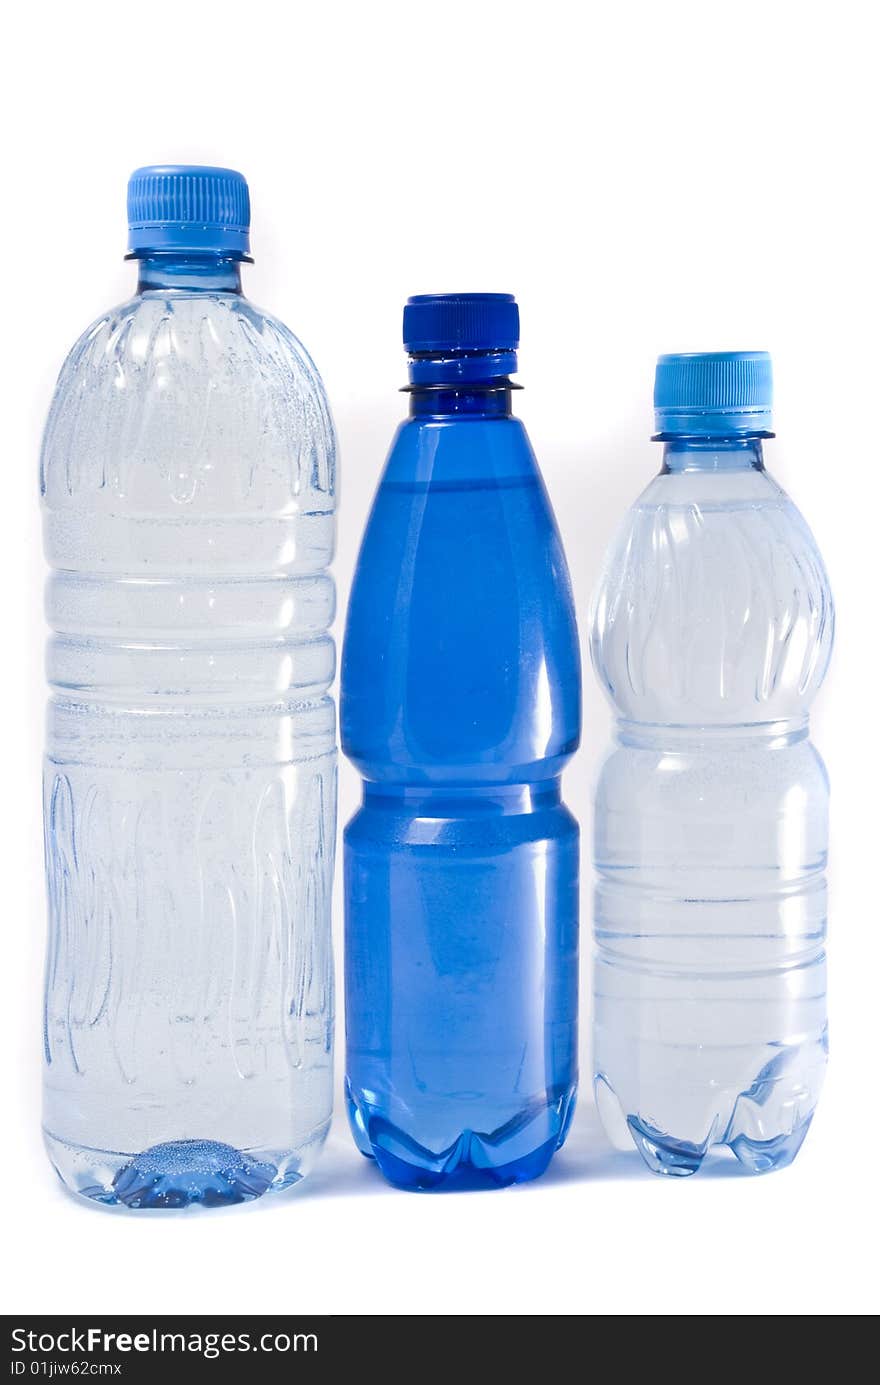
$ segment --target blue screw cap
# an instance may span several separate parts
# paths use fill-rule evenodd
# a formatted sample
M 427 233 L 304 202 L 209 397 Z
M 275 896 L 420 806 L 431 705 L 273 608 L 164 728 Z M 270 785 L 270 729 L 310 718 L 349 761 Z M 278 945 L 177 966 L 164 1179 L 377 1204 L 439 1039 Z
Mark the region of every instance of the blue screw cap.
M 519 340 L 519 310 L 513 295 L 494 293 L 419 294 L 409 298 L 403 313 L 403 343 L 410 357 L 409 373 L 412 384 L 426 387 L 444 384 L 505 380 L 518 369 L 516 351 Z
M 249 253 L 250 204 L 247 182 L 243 175 L 231 169 L 193 165 L 156 165 L 139 168 L 130 177 L 128 187 L 129 250 L 135 256 L 162 251 L 217 252 L 245 259 Z
M 769 352 L 723 352 L 661 355 L 657 361 L 654 393 L 655 425 L 660 436 L 722 436 L 769 433 L 772 428 L 772 367 Z
M 419 294 L 409 298 L 403 313 L 403 343 L 409 354 L 472 351 L 515 351 L 519 342 L 519 310 L 513 295 L 500 293 Z

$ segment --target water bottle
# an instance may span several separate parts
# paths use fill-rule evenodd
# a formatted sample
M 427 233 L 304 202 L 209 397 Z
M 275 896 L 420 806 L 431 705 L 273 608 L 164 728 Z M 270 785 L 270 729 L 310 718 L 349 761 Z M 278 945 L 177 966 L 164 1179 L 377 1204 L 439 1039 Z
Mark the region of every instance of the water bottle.
M 568 573 L 554 518 L 526 432 L 510 410 L 520 323 L 515 299 L 503 294 L 454 294 L 411 297 L 404 313 L 404 343 L 409 354 L 409 417 L 397 431 L 368 522 L 351 595 L 342 661 L 341 722 L 344 749 L 364 778 L 363 801 L 345 834 L 347 1099 L 355 1142 L 391 1182 L 409 1189 L 505 1185 L 539 1176 L 565 1137 L 573 1106 L 576 1078 L 578 828 L 560 797 L 560 774 L 578 745 L 580 716 L 579 652 Z
M 331 1113 L 333 993 L 329 916 L 335 817 L 334 647 L 327 630 L 333 616 L 334 434 L 321 381 L 309 357 L 287 328 L 242 297 L 239 266 L 248 259 L 249 196 L 243 176 L 221 168 L 164 166 L 139 169 L 129 181 L 130 251 L 140 274 L 136 295 L 89 326 L 63 365 L 45 432 L 41 468 L 50 627 L 45 832 L 49 924 L 44 1033 L 44 1127 L 49 1156 L 66 1187 L 99 1202 L 144 1209 L 237 1203 L 292 1184 L 305 1174 L 323 1140 Z
M 792 1162 L 805 1136 L 817 1102 L 826 1063 L 825 938 L 828 786 L 824 766 L 809 739 L 808 710 L 827 669 L 833 637 L 833 601 L 816 543 L 795 505 L 764 469 L 762 447 L 771 430 L 771 363 L 765 352 L 662 356 L 657 367 L 655 397 L 657 440 L 664 442 L 663 469 L 632 507 L 609 554 L 595 603 L 592 636 L 593 663 L 617 713 L 616 742 L 601 772 L 595 803 L 594 1073 L 598 1107 L 614 1144 L 637 1148 L 653 1172 L 680 1176 L 694 1173 L 714 1146 L 726 1147 L 751 1172 L 771 1171 Z

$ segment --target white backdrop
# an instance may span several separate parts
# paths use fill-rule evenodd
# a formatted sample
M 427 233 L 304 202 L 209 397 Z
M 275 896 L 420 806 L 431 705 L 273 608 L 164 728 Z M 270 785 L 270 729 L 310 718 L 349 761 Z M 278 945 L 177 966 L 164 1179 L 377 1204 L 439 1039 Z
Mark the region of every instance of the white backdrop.
M 632 3 L 313 3 L 34 3 L 8 17 L 2 124 L 5 267 L 2 381 L 6 502 L 0 511 L 5 623 L 2 983 L 6 1310 L 552 1314 L 855 1314 L 876 1310 L 878 997 L 877 820 L 878 479 L 877 88 L 869 4 L 767 1 Z M 39 1137 L 39 1017 L 44 923 L 39 806 L 43 636 L 36 461 L 40 429 L 60 360 L 88 321 L 132 290 L 134 270 L 123 263 L 125 182 L 132 167 L 157 160 L 221 163 L 242 169 L 252 186 L 254 267 L 246 271 L 245 292 L 283 318 L 305 342 L 325 377 L 340 436 L 342 476 L 337 578 L 342 607 L 372 491 L 394 426 L 405 409 L 400 307 L 410 292 L 474 289 L 516 292 L 524 326 L 516 407 L 528 425 L 560 521 L 576 589 L 582 637 L 602 551 L 622 512 L 660 464 L 650 441 L 652 369 L 658 351 L 769 348 L 775 358 L 777 435 L 766 461 L 807 515 L 826 557 L 839 609 L 838 645 L 813 728 L 832 775 L 831 1069 L 814 1127 L 794 1167 L 768 1179 L 705 1172 L 687 1181 L 662 1181 L 607 1153 L 585 1093 L 568 1146 L 541 1182 L 500 1193 L 416 1197 L 389 1189 L 353 1149 L 339 1120 L 319 1169 L 294 1195 L 219 1214 L 138 1218 L 97 1212 L 65 1196 L 43 1157 Z M 584 828 L 584 938 L 589 939 L 589 797 L 610 721 L 586 663 L 585 737 L 565 791 Z M 340 822 L 357 801 L 355 774 L 342 765 Z

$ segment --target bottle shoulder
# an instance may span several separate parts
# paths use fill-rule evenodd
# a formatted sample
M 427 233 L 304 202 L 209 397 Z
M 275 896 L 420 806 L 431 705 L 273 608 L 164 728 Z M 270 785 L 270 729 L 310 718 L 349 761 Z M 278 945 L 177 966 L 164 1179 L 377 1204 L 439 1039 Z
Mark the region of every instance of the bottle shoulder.
M 781 486 L 765 468 L 745 467 L 727 470 L 705 470 L 697 468 L 673 471 L 665 469 L 653 477 L 631 507 L 631 511 L 662 506 L 683 507 L 693 505 L 705 510 L 712 510 L 722 506 L 787 504 L 791 505 L 791 501 Z
M 349 601 L 342 661 L 342 736 L 347 753 L 369 779 L 435 783 L 530 782 L 556 775 L 577 746 L 580 723 L 580 666 L 576 625 L 568 571 L 554 517 L 523 427 L 492 419 L 483 425 L 402 426 L 394 443 L 366 527 Z
M 228 513 L 255 508 L 273 511 L 311 506 L 316 496 L 332 497 L 335 483 L 335 436 L 323 384 L 307 352 L 285 325 L 238 294 L 154 290 L 134 297 L 103 314 L 83 332 L 62 366 L 45 429 L 41 459 L 41 492 L 48 507 L 61 508 L 112 504 L 132 512 L 162 513 L 166 508 Z
M 816 542 L 802 515 L 777 482 L 762 470 L 725 473 L 702 472 L 664 473 L 654 479 L 630 509 L 609 551 L 593 604 L 591 649 L 595 670 L 620 715 L 634 721 L 680 725 L 756 724 L 799 717 L 806 712 L 825 675 L 833 641 L 834 614 L 830 585 Z
M 407 418 L 400 423 L 392 439 L 382 479 L 383 483 L 411 482 L 441 484 L 477 482 L 482 485 L 502 482 L 506 478 L 521 478 L 538 482 L 541 474 L 523 422 L 512 416 L 488 416 L 476 414 L 439 416 L 421 415 Z

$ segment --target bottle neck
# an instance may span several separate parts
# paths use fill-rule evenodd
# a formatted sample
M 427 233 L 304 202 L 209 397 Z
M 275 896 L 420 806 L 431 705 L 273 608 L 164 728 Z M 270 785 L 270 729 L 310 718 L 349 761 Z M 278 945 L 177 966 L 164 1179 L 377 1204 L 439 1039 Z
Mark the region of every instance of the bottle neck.
M 478 388 L 474 387 L 425 388 L 409 387 L 410 400 L 409 413 L 411 418 L 432 418 L 459 417 L 465 415 L 484 418 L 507 418 L 512 416 L 511 397 L 511 388 L 508 382 L 507 387 Z
M 508 376 L 516 370 L 516 354 L 512 350 L 412 354 L 409 359 L 409 374 L 410 416 L 440 418 L 467 415 L 485 418 L 511 416 L 513 386 Z
M 138 257 L 138 294 L 157 290 L 241 294 L 240 258 L 211 253 L 162 252 L 153 254 L 145 254 Z
M 732 438 L 686 437 L 664 439 L 663 473 L 673 473 L 691 471 L 716 472 L 726 472 L 756 470 L 763 471 L 762 436 L 752 435 Z

